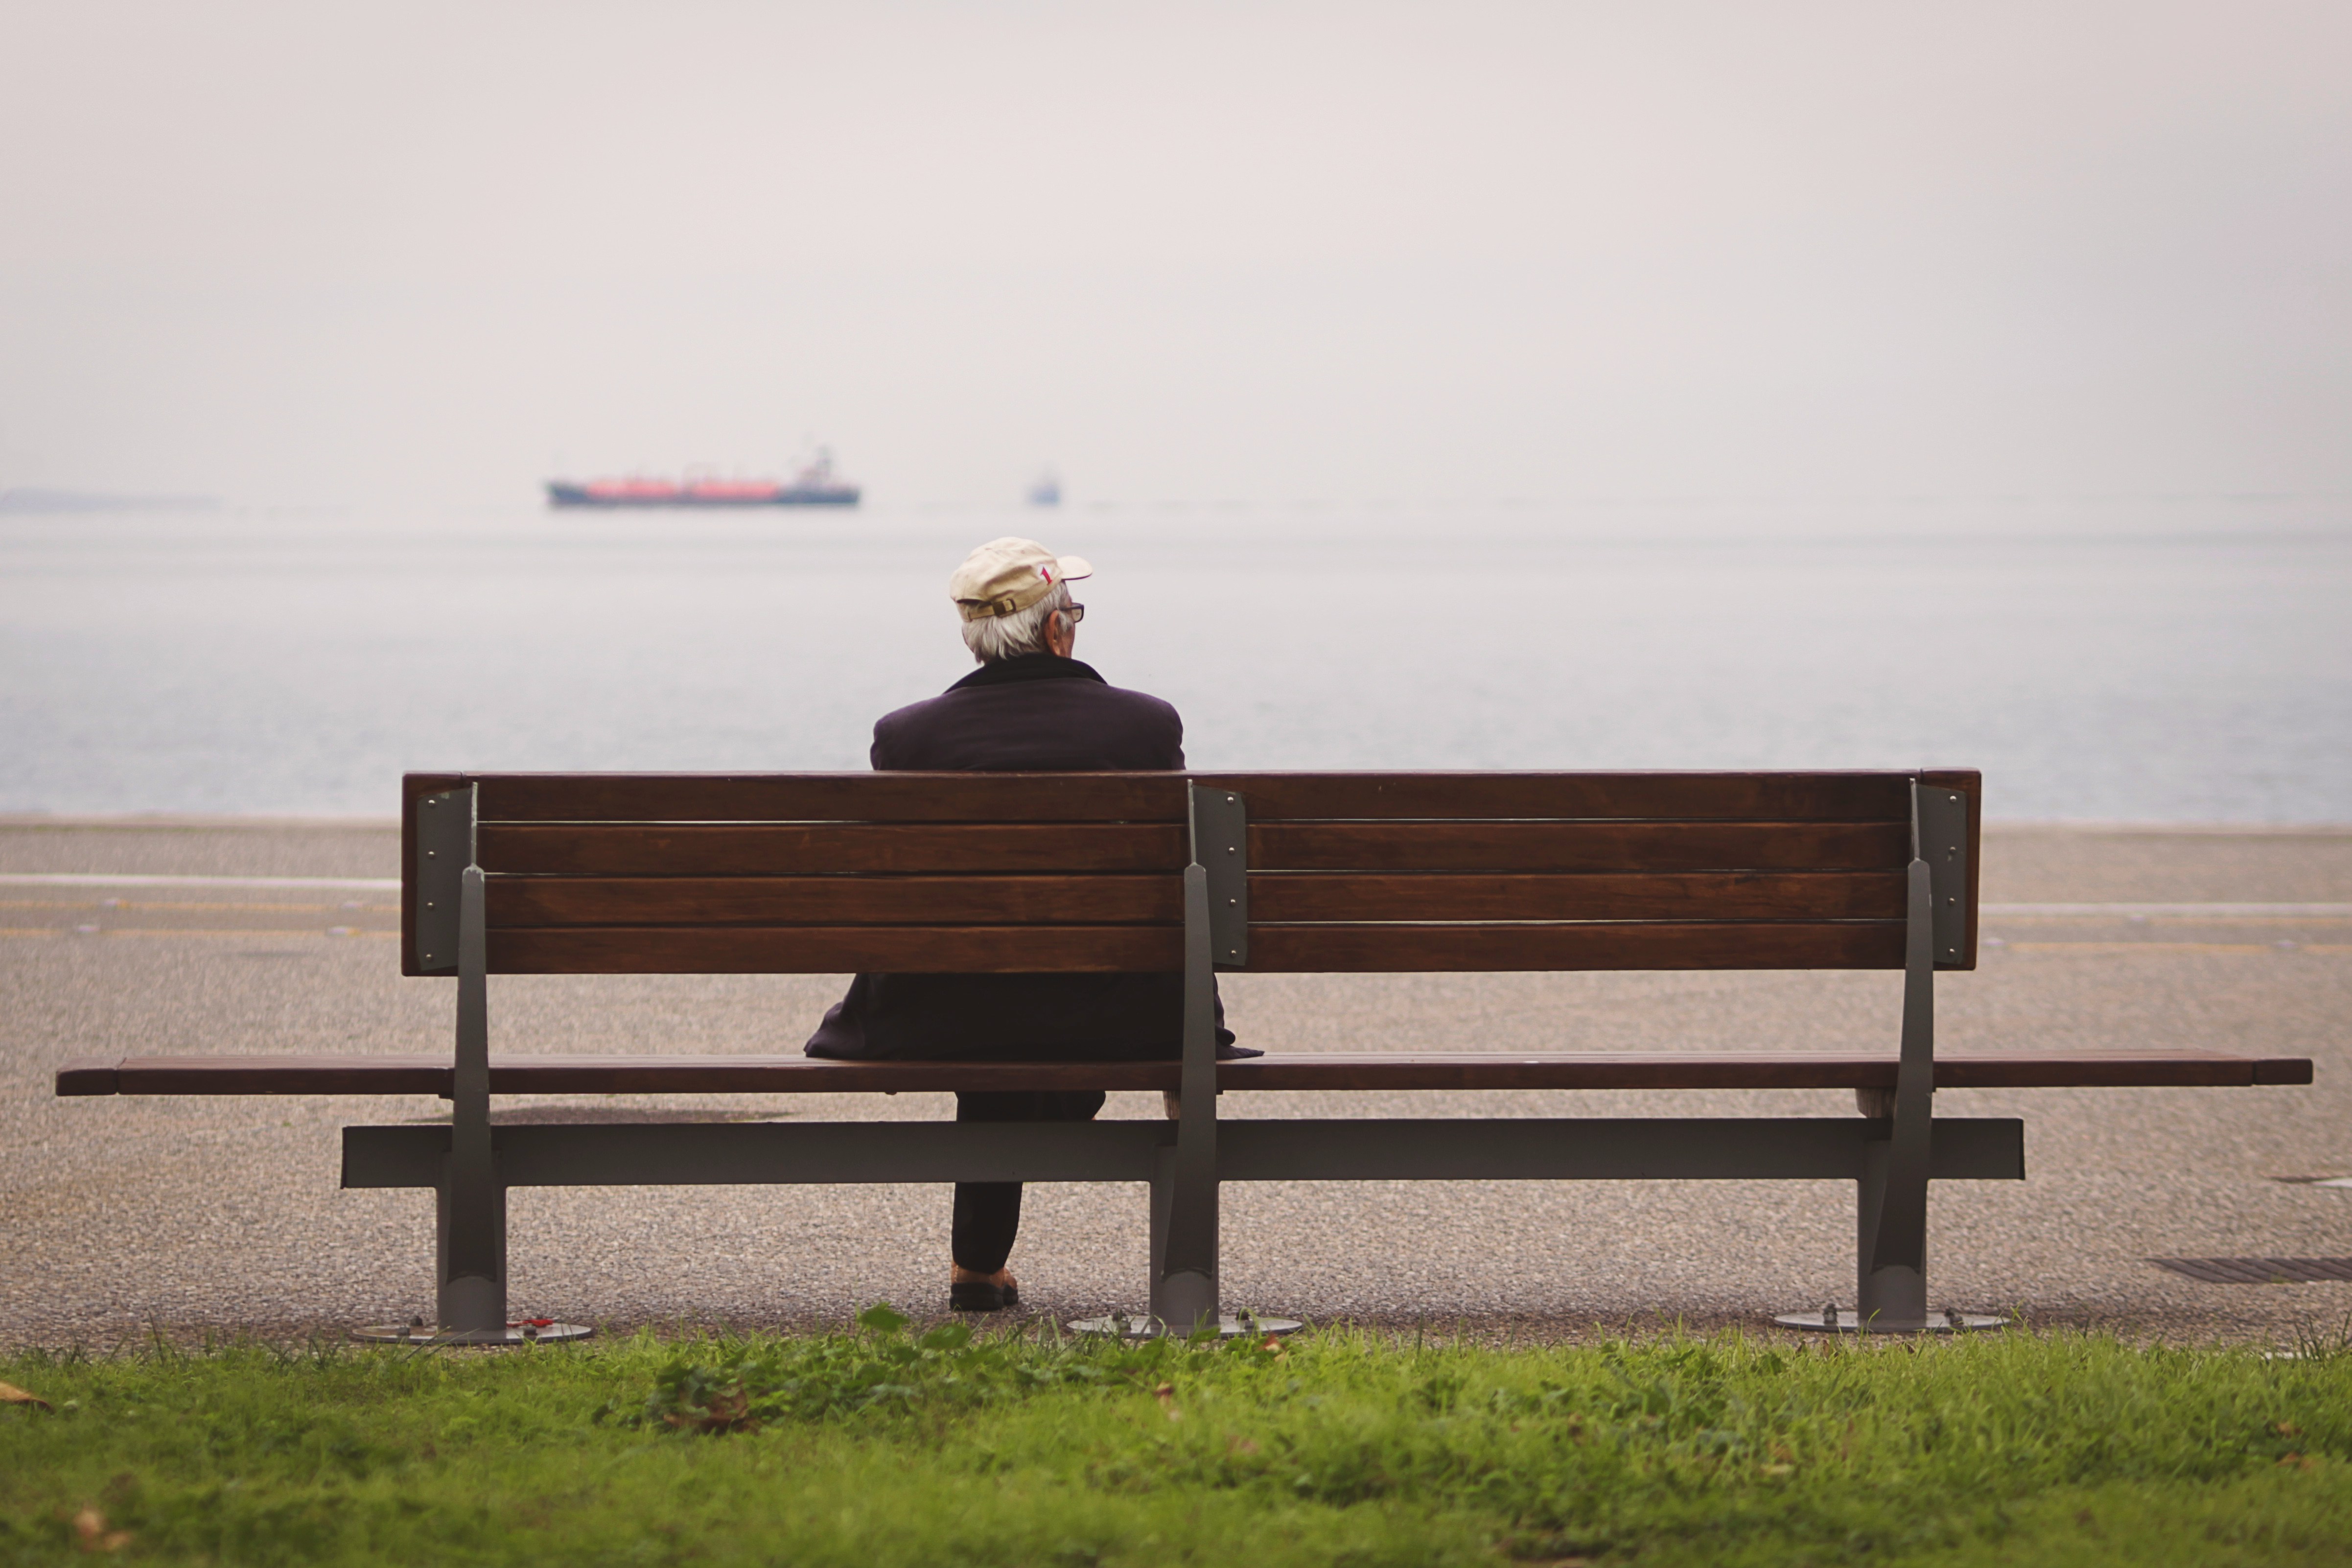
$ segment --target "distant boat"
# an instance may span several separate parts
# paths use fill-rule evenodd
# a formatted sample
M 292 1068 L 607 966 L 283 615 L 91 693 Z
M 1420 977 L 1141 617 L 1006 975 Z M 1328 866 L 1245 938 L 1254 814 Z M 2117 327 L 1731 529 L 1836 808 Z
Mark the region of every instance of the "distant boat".
M 855 507 L 860 500 L 860 487 L 840 481 L 833 473 L 830 450 L 821 448 L 793 481 L 689 478 L 681 480 L 640 477 L 579 481 L 550 480 L 546 486 L 550 506 L 559 508 L 734 508 L 776 506 L 819 506 Z
M 1057 477 L 1049 471 L 1040 476 L 1028 488 L 1025 498 L 1028 504 L 1034 507 L 1045 508 L 1056 507 L 1061 503 L 1062 494 L 1060 483 Z

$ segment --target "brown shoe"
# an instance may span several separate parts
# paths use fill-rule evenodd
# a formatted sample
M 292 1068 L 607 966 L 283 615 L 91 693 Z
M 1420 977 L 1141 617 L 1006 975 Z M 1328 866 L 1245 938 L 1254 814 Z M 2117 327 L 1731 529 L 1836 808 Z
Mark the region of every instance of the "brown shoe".
M 992 1311 L 1017 1305 L 1019 1300 L 1017 1281 L 1008 1269 L 1001 1269 L 992 1275 L 984 1275 L 958 1267 L 951 1269 L 950 1309 L 959 1311 Z

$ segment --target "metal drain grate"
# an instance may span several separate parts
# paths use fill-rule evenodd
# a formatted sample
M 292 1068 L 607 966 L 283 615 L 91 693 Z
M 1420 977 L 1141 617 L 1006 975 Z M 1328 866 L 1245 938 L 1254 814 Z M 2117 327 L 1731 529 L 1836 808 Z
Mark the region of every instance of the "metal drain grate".
M 2161 1268 L 2204 1282 L 2263 1284 L 2352 1281 L 2352 1258 L 2160 1258 L 2148 1259 Z

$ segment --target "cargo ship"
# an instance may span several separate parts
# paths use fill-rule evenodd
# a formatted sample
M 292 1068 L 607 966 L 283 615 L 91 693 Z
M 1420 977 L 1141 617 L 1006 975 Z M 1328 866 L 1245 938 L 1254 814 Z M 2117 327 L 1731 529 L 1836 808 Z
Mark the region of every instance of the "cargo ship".
M 830 451 L 822 448 L 792 481 L 687 477 L 679 480 L 646 477 L 583 480 L 549 480 L 546 487 L 550 506 L 559 508 L 731 508 L 781 506 L 856 506 L 861 489 L 835 477 Z

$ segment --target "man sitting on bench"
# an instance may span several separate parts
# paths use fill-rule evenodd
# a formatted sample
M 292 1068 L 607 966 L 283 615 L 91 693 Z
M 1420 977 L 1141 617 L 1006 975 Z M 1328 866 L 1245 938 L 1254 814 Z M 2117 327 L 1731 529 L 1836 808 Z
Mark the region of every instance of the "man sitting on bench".
M 1056 556 L 1034 541 L 1004 537 L 975 549 L 949 580 L 966 645 L 981 666 L 940 696 L 892 711 L 877 722 L 869 760 L 876 770 L 983 772 L 1174 771 L 1185 768 L 1181 719 L 1167 701 L 1112 686 L 1072 654 L 1084 606 L 1072 601 L 1066 582 L 1092 574 L 1085 560 Z M 806 1044 L 808 1055 L 845 1059 L 1057 1060 L 1172 1060 L 1181 1057 L 1181 974 L 1172 973 L 860 973 Z M 1018 1230 L 1021 1183 L 957 1183 L 952 1214 L 950 1306 L 957 1310 L 993 1310 L 1017 1302 L 1017 1282 L 1005 1266 Z M 1088 1121 L 1103 1107 L 1103 1091 L 958 1092 L 958 1121 Z M 1234 1047 L 1232 1035 L 1219 1028 L 1220 1057 L 1261 1055 Z

